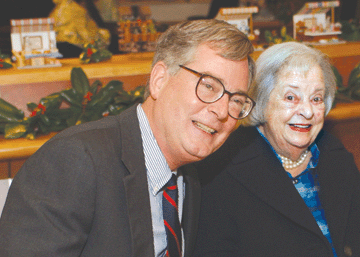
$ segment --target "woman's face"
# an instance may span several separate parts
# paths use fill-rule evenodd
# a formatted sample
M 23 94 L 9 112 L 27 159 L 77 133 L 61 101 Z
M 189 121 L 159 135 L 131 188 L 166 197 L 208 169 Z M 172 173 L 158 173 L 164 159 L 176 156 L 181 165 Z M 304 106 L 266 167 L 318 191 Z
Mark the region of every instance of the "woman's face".
M 278 153 L 288 155 L 295 150 L 306 150 L 314 141 L 323 126 L 325 115 L 325 105 L 324 101 L 325 91 L 325 86 L 322 72 L 319 66 L 315 65 L 306 73 L 293 70 L 285 70 L 280 72 L 278 81 L 270 95 L 268 105 L 265 113 L 266 123 L 262 127 L 263 132 L 274 148 Z

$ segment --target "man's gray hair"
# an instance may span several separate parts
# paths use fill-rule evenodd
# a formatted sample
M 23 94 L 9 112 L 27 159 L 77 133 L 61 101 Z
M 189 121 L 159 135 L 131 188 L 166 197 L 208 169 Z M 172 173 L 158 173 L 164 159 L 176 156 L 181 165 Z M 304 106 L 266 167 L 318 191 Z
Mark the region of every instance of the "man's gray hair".
M 250 41 L 245 34 L 244 34 L 234 26 L 224 21 L 212 19 L 207 19 L 205 20 L 201 20 L 185 21 L 174 25 L 168 28 L 159 38 L 153 60 L 152 67 L 159 61 L 163 61 L 167 67 L 171 75 L 175 75 L 180 69 L 179 65 L 186 65 L 192 61 L 198 47 L 204 44 L 216 51 L 219 56 L 230 60 L 239 61 L 247 58 L 249 63 L 249 88 L 252 83 L 255 71 L 255 67 L 253 59 L 249 56 L 253 51 L 253 47 Z M 146 87 L 144 99 L 146 99 L 149 95 L 148 84 Z

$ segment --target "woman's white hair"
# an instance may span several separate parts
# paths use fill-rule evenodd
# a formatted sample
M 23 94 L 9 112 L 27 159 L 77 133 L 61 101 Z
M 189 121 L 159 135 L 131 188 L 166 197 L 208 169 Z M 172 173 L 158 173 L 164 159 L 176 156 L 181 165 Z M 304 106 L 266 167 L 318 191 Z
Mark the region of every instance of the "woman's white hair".
M 266 122 L 265 115 L 270 95 L 273 89 L 280 83 L 279 78 L 282 71 L 291 70 L 296 70 L 302 72 L 305 74 L 313 67 L 318 65 L 321 69 L 325 85 L 325 115 L 327 115 L 332 106 L 336 90 L 336 80 L 328 57 L 320 51 L 313 48 L 297 42 L 287 42 L 285 43 L 277 44 L 266 49 L 259 57 L 256 62 L 256 74 L 254 84 L 250 89 L 249 93 L 250 97 L 256 101 L 256 105 L 250 114 L 246 124 L 256 126 Z

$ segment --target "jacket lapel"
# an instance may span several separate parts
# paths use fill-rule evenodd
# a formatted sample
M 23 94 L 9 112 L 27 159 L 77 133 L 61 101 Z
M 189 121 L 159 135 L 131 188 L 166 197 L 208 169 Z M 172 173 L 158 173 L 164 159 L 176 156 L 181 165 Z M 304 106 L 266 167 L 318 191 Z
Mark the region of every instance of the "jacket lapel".
M 318 166 L 320 185 L 320 199 L 325 212 L 326 217 L 333 242 L 338 243 L 337 249 L 341 249 L 343 240 L 345 236 L 345 232 L 348 214 L 351 202 L 351 193 L 348 187 L 347 177 L 343 175 L 342 170 L 344 167 L 339 167 L 339 154 L 345 150 L 342 144 L 334 139 L 333 138 L 329 139 L 327 134 L 322 136 L 322 138 L 318 145 L 320 149 L 327 149 L 321 155 Z M 329 145 L 328 142 L 335 142 Z M 356 166 L 352 168 L 356 170 Z M 350 168 L 350 166 L 345 167 Z
M 194 249 L 198 225 L 198 220 L 200 209 L 200 200 L 201 190 L 199 181 L 197 177 L 197 173 L 195 167 L 191 164 L 190 164 L 180 168 L 184 175 L 185 188 L 185 195 L 183 212 L 182 225 L 184 230 L 185 244 L 185 256 L 191 256 Z
M 323 235 L 311 213 L 289 178 L 275 154 L 270 147 L 260 135 L 256 132 L 252 141 L 240 153 L 232 159 L 232 165 L 228 167 L 228 172 L 240 183 L 255 195 L 272 207 L 280 213 L 301 226 L 323 237 Z
M 123 181 L 125 187 L 129 218 L 132 241 L 133 256 L 154 256 L 154 247 L 152 227 L 151 212 L 146 171 L 140 130 L 136 112 L 136 105 L 129 110 L 123 113 L 120 117 L 120 124 L 122 152 L 122 160 L 129 172 L 129 175 L 125 177 Z

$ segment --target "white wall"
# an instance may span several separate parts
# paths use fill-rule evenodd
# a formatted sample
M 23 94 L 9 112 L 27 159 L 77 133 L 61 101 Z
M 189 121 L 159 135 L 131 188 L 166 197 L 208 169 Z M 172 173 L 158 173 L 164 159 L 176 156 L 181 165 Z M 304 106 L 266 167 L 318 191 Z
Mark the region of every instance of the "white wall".
M 142 5 L 146 5 L 150 7 L 152 15 L 151 18 L 158 22 L 176 22 L 186 20 L 190 16 L 207 16 L 209 9 L 211 0 L 191 0 L 187 1 L 181 0 L 165 1 L 137 1 L 135 0 L 131 1 L 127 0 L 123 1 L 117 0 L 99 0 L 95 2 L 95 3 L 102 17 L 105 22 L 117 21 L 117 8 L 120 6 Z
M 155 21 L 162 22 L 175 22 L 182 21 L 186 20 L 189 16 L 207 16 L 210 4 L 206 3 L 167 3 L 169 4 L 157 5 L 150 5 L 151 13 L 152 13 L 152 17 Z

